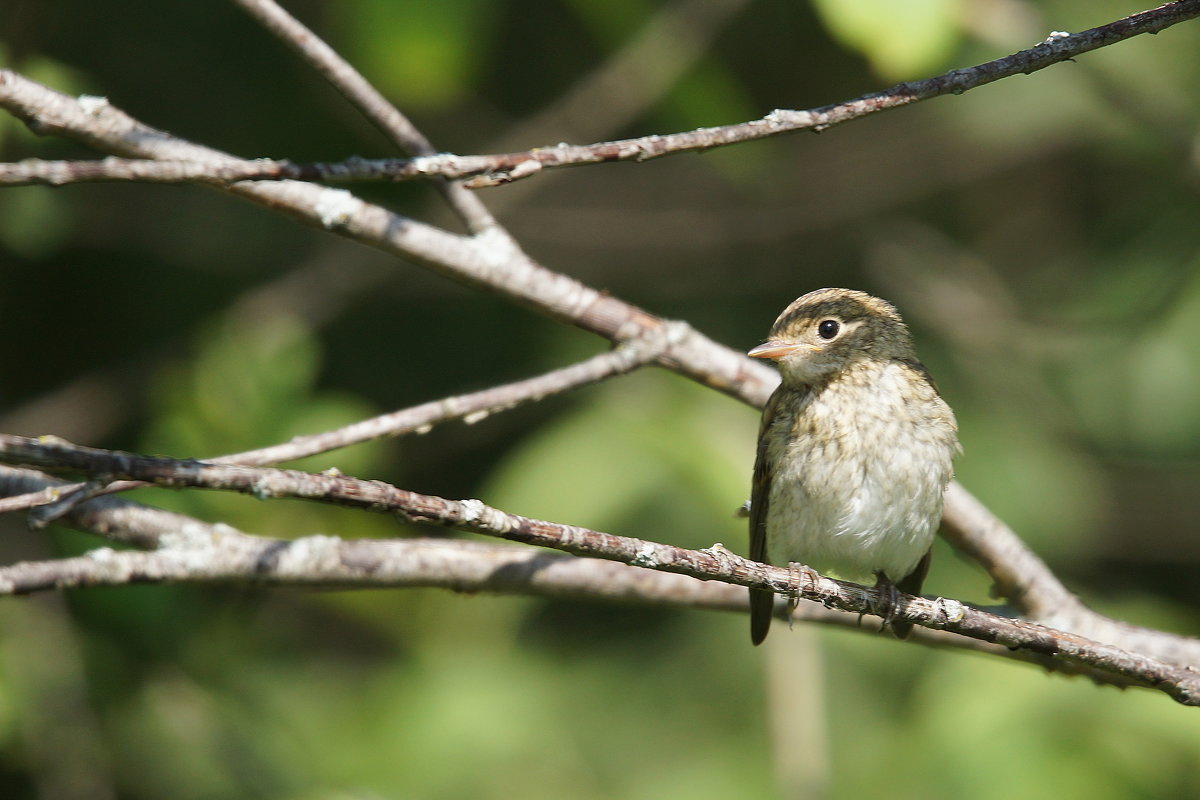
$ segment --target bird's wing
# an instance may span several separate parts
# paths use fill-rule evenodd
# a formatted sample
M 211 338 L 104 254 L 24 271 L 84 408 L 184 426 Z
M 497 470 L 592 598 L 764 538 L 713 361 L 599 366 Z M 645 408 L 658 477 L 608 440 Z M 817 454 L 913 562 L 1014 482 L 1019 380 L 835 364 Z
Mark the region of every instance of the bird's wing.
M 772 470 L 768 453 L 768 428 L 771 420 L 775 418 L 782 391 L 776 389 L 765 406 L 760 426 L 752 486 L 751 502 L 749 512 L 749 529 L 750 559 L 759 562 L 765 562 L 767 558 L 767 521 Z M 752 644 L 760 644 L 768 633 L 774 605 L 774 593 L 766 590 L 750 589 L 751 626 Z
M 916 372 L 933 390 L 939 397 L 942 395 L 930 372 L 923 363 L 914 358 L 897 358 L 895 360 L 907 366 Z
M 905 593 L 919 596 L 930 566 L 932 550 L 928 550 L 910 574 L 895 584 L 897 589 Z M 891 625 L 892 629 L 897 638 L 905 639 L 913 627 L 911 623 L 892 620 Z

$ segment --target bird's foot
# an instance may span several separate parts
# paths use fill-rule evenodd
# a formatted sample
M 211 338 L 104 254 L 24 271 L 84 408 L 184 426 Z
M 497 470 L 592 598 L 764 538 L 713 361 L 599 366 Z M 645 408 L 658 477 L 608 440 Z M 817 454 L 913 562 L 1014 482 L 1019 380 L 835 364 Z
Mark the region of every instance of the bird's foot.
M 793 581 L 797 587 L 799 593 L 803 593 L 806 578 L 815 590 L 820 577 L 816 571 L 806 565 L 796 562 L 788 562 L 787 568 Z M 791 629 L 794 620 L 793 615 L 799 604 L 800 598 L 798 594 L 787 598 L 789 629 Z
M 893 623 L 900 600 L 900 593 L 896 586 L 882 570 L 875 572 L 876 578 L 875 588 L 878 595 L 876 602 L 872 604 L 872 611 L 882 617 L 881 631 Z

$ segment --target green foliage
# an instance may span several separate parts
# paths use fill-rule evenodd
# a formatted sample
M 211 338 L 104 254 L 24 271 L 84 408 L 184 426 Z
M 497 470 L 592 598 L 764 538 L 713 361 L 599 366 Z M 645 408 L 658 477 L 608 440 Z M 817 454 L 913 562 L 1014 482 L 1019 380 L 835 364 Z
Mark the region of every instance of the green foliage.
M 854 742 L 854 747 L 834 747 L 836 796 L 854 797 L 876 789 L 881 781 L 892 780 L 892 797 L 915 800 L 925 797 L 1012 797 L 1047 798 L 1078 794 L 1101 798 L 1186 796 L 1197 787 L 1195 775 L 1182 766 L 1197 755 L 1195 735 L 1200 729 L 1190 709 L 1163 703 L 1149 693 L 1095 687 L 1083 678 L 1053 677 L 1025 666 L 958 654 L 903 651 L 895 643 L 841 632 L 822 636 L 829 668 L 825 681 L 831 707 L 828 734 L 833 742 Z M 903 719 L 903 737 L 878 720 L 892 715 Z M 1004 702 L 990 703 L 990 697 L 1003 697 Z
M 65 198 L 54 190 L 42 187 L 31 187 L 6 199 L 0 219 L 0 243 L 13 252 L 25 258 L 37 258 L 49 255 L 63 243 L 70 233 L 71 214 Z
M 981 499 L 1046 558 L 1069 554 L 1086 541 L 1106 510 L 1101 493 L 1102 480 L 1091 462 L 1078 453 L 1047 440 L 1042 429 L 1029 426 L 1020 413 L 1004 416 L 966 417 L 962 439 L 965 453 L 991 453 L 995 456 L 984 460 L 963 455 L 957 468 L 958 478 L 967 486 L 978 487 Z
M 890 0 L 814 0 L 814 5 L 831 34 L 846 46 L 862 54 L 882 78 L 897 81 L 911 79 L 939 69 L 960 41 L 960 16 L 968 13 L 962 0 L 911 0 L 901 3 Z
M 1073 364 L 1069 384 L 1084 420 L 1091 420 L 1090 433 L 1113 448 L 1168 457 L 1193 458 L 1200 454 L 1196 444 L 1200 439 L 1200 420 L 1194 411 L 1200 406 L 1200 275 L 1199 264 L 1181 265 L 1193 281 L 1181 287 L 1167 307 L 1145 310 L 1153 315 L 1151 324 L 1138 324 L 1135 333 L 1098 339 L 1086 357 Z M 1112 286 L 1123 287 L 1128 296 L 1144 295 L 1149 287 L 1138 292 L 1139 276 L 1159 273 L 1154 264 L 1146 264 L 1143 270 L 1116 275 Z M 1121 365 L 1119 370 L 1111 369 L 1114 361 Z M 1112 427 L 1113 418 L 1123 423 Z
M 490 55 L 489 26 L 498 5 L 487 0 L 440 0 L 436 2 L 397 3 L 392 0 L 353 0 L 337 17 L 346 29 L 347 43 L 357 65 L 371 75 L 377 86 L 401 105 L 417 110 L 436 110 L 450 107 L 469 95 Z

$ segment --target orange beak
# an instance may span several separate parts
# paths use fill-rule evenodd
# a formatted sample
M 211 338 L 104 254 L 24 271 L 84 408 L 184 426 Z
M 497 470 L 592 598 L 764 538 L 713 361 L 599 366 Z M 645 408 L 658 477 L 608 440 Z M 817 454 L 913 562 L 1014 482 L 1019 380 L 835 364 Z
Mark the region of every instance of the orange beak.
M 753 358 L 771 359 L 776 360 L 784 357 L 800 349 L 802 345 L 774 340 L 768 341 L 748 351 L 746 355 Z

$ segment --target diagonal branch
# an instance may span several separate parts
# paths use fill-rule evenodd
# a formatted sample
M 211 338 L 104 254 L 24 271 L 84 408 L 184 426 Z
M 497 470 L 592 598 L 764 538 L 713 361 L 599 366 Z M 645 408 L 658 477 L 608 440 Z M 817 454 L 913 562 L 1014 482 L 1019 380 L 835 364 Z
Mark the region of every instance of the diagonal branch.
M 1063 585 L 1045 563 L 1022 542 L 1016 534 L 957 483 L 952 483 L 947 492 L 944 517 L 943 534 L 953 545 L 981 564 L 995 580 L 997 594 L 1008 599 L 1021 614 L 1053 627 L 1072 631 L 1100 641 L 1118 642 L 1131 651 L 1150 654 L 1172 663 L 1200 665 L 1200 640 L 1178 636 L 1125 623 L 1100 614 L 1085 605 Z
M 291 461 L 374 439 L 411 433 L 425 433 L 435 425 L 454 419 L 462 419 L 468 424 L 474 424 L 492 414 L 631 372 L 655 360 L 669 347 L 680 331 L 678 325 L 668 324 L 643 340 L 630 340 L 613 349 L 577 363 L 535 377 L 466 394 L 444 398 L 365 420 L 331 431 L 296 437 L 285 443 L 265 448 L 219 457 L 216 462 L 247 465 L 263 465 Z
M 647 336 L 668 323 L 644 310 L 535 263 L 497 228 L 472 237 L 460 236 L 363 201 L 348 192 L 295 181 L 241 182 L 221 187 L 223 191 L 288 214 L 301 221 L 386 252 L 421 263 L 461 283 L 495 293 L 545 314 L 616 342 Z M 99 97 L 70 98 L 8 70 L 0 70 L 0 104 L 38 133 L 64 135 L 105 151 L 138 158 L 200 161 L 217 165 L 237 161 L 227 154 L 183 140 L 140 123 Z M 713 388 L 761 406 L 776 381 L 774 372 L 680 323 L 679 339 L 659 357 L 659 363 Z
M 263 465 L 292 461 L 379 438 L 426 432 L 435 425 L 454 419 L 462 419 L 470 425 L 492 414 L 630 372 L 655 360 L 669 346 L 678 329 L 675 324 L 669 324 L 644 341 L 633 340 L 581 362 L 527 379 L 467 394 L 440 399 L 353 423 L 344 427 L 314 434 L 298 436 L 284 443 L 254 450 L 210 458 L 213 463 Z M 76 483 L 35 490 L 28 493 L 0 498 L 0 514 L 65 502 L 78 502 L 88 484 Z M 116 482 L 103 488 L 105 493 L 127 490 L 142 485 L 135 482 Z
M 549 168 L 631 160 L 641 161 L 809 130 L 817 132 L 868 115 L 949 94 L 958 94 L 1018 74 L 1028 74 L 1141 34 L 1155 34 L 1171 26 L 1200 16 L 1200 0 L 1180 0 L 1075 34 L 1057 32 L 1031 48 L 978 65 L 952 70 L 939 76 L 904 83 L 854 99 L 806 110 L 778 109 L 760 119 L 735 124 L 584 145 L 561 144 L 512 153 L 481 155 L 438 154 L 430 143 L 356 71 L 321 40 L 270 0 L 234 0 L 300 53 L 383 130 L 416 158 L 400 159 L 348 159 L 342 162 L 302 164 L 264 159 L 231 161 L 213 169 L 184 161 L 148 164 L 116 159 L 76 162 L 28 161 L 0 166 L 0 185 L 51 184 L 98 181 L 187 182 L 217 183 L 241 180 L 317 180 L 335 182 L 427 178 L 472 178 L 465 186 L 476 188 L 510 182 Z M 477 233 L 495 223 L 477 201 L 468 201 L 469 193 L 456 185 L 449 190 L 451 201 Z
M 465 184 L 472 188 L 496 185 L 532 175 L 545 168 L 582 165 L 616 161 L 644 161 L 680 153 L 702 151 L 721 146 L 810 130 L 816 132 L 869 115 L 948 94 L 955 95 L 1018 74 L 1028 74 L 1141 34 L 1155 34 L 1178 23 L 1200 16 L 1200 0 L 1177 0 L 1077 34 L 1055 32 L 1034 47 L 978 65 L 952 70 L 939 76 L 904 83 L 850 100 L 807 110 L 776 109 L 760 119 L 730 125 L 584 145 L 563 144 L 514 153 L 474 156 L 443 154 L 415 159 L 408 172 L 459 177 L 477 176 Z

